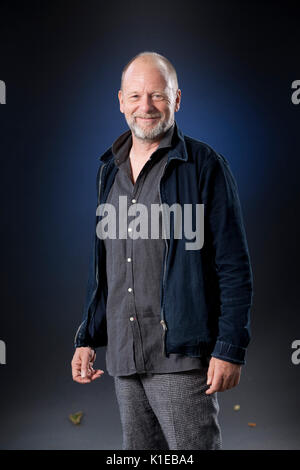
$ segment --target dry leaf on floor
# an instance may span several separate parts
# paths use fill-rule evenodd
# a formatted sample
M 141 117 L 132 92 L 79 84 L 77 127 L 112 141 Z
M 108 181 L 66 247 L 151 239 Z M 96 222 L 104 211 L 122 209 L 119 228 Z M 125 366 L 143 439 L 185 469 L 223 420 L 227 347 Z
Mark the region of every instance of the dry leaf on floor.
M 83 412 L 81 411 L 75 413 L 74 414 L 70 414 L 69 417 L 70 421 L 74 424 L 76 425 L 80 424 L 82 416 L 83 416 Z
M 248 425 L 250 427 L 256 427 L 256 423 L 252 422 L 249 422 Z

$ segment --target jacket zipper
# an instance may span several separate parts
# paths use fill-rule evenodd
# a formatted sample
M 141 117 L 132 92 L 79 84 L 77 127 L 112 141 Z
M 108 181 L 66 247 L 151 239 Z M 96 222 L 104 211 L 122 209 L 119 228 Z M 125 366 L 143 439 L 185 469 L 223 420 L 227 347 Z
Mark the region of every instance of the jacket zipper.
M 94 299 L 98 288 L 99 276 L 98 270 L 99 264 L 99 262 L 98 261 L 96 268 L 96 286 L 94 290 L 88 307 L 87 312 L 88 313 L 90 307 Z M 98 201 L 98 206 L 100 202 L 101 191 L 101 187 L 102 181 L 101 179 L 103 170 L 107 163 L 105 164 L 103 164 L 100 169 L 99 182 Z M 77 331 L 74 339 L 74 343 L 76 344 L 76 340 L 82 325 L 86 320 L 85 318 L 80 325 Z
M 166 350 L 165 341 L 166 331 L 168 330 L 167 325 L 165 321 L 163 307 L 164 282 L 165 275 L 166 269 L 166 262 L 168 250 L 168 245 L 167 240 L 168 239 L 164 238 L 166 245 L 166 250 L 164 260 L 164 266 L 162 282 L 162 287 L 161 312 L 161 320 L 160 322 L 163 328 L 162 347 L 162 354 L 167 357 Z M 161 189 L 161 181 L 164 175 L 166 167 L 168 163 L 168 161 L 167 161 L 164 167 L 162 175 L 159 182 L 159 197 L 161 206 L 162 206 Z M 162 212 L 162 218 L 163 216 L 163 210 Z

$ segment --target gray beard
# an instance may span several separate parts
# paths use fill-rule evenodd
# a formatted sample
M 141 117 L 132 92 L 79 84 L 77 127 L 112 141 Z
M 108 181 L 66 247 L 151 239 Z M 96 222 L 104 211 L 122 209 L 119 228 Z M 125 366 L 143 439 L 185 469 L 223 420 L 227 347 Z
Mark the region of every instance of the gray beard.
M 173 123 L 173 117 L 169 117 L 171 118 L 167 121 L 160 121 L 156 126 L 151 129 L 147 130 L 142 129 L 138 125 L 134 120 L 134 118 L 130 121 L 126 120 L 129 127 L 135 136 L 137 138 L 141 140 L 147 141 L 151 141 L 155 140 L 159 137 L 166 133 Z

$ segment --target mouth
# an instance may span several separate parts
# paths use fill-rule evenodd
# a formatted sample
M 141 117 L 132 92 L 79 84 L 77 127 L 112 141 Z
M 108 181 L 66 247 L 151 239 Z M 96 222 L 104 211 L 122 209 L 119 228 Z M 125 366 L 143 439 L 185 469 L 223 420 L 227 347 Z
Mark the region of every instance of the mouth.
M 135 118 L 138 119 L 142 121 L 143 122 L 147 122 L 145 123 L 149 122 L 149 123 L 159 119 L 159 117 L 154 117 L 148 118 L 139 117 Z

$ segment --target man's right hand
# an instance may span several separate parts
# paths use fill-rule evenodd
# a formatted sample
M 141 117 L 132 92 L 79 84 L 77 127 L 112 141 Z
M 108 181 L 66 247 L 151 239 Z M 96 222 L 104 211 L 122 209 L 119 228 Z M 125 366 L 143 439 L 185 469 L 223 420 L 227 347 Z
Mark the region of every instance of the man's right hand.
M 93 381 L 104 374 L 104 371 L 99 369 L 94 371 L 93 364 L 96 358 L 96 353 L 92 348 L 88 347 L 77 347 L 71 362 L 73 380 L 77 382 L 82 384 L 89 383 Z

